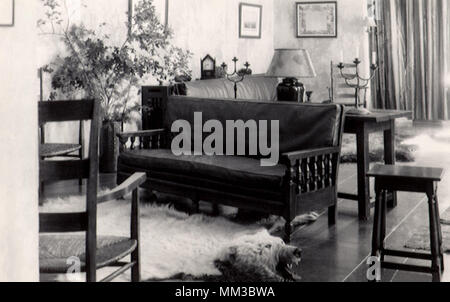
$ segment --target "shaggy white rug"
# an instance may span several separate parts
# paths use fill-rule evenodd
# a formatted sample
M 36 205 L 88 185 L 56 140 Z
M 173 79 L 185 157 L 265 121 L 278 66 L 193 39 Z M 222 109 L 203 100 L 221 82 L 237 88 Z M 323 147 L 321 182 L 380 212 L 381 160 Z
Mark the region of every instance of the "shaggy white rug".
M 182 273 L 196 277 L 220 275 L 213 262 L 223 248 L 242 236 L 264 232 L 263 237 L 270 236 L 265 227 L 272 227 L 274 231 L 283 224 L 279 221 L 270 221 L 266 220 L 256 224 L 244 225 L 235 223 L 223 217 L 212 217 L 200 214 L 191 216 L 185 213 L 179 212 L 168 206 L 160 206 L 141 203 L 141 274 L 143 280 L 156 280 L 170 278 L 177 274 Z M 118 200 L 103 204 L 98 206 L 98 235 L 108 235 L 129 236 L 130 218 L 130 201 L 128 197 L 126 200 Z M 71 197 L 46 201 L 44 206 L 40 208 L 40 212 L 61 212 L 84 211 L 85 202 L 83 197 Z M 72 276 L 66 277 L 58 277 L 57 281 L 82 281 L 84 276 Z M 306 220 L 313 221 L 317 219 L 317 214 L 307 215 Z M 125 274 L 119 281 L 129 281 L 129 274 Z M 110 271 L 99 273 L 99 279 Z M 304 215 L 298 224 L 305 224 Z

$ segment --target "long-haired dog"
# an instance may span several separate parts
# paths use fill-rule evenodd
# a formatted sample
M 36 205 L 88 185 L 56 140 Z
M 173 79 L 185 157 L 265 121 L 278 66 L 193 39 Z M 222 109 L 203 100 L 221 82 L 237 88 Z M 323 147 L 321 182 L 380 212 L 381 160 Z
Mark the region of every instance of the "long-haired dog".
M 294 266 L 300 264 L 302 249 L 285 244 L 282 239 L 272 236 L 265 230 L 251 235 L 251 234 L 240 237 L 233 242 L 228 246 L 224 247 L 222 251 L 214 263 L 222 274 L 224 279 L 229 282 L 273 282 L 298 281 L 301 279 L 292 270 Z

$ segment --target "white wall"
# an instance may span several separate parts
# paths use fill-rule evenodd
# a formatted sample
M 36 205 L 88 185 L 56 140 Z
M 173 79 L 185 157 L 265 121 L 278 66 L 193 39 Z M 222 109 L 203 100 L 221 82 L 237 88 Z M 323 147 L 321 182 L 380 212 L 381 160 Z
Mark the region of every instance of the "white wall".
M 266 73 L 273 55 L 273 40 L 274 34 L 273 11 L 273 0 L 253 0 L 249 1 L 233 0 L 169 0 L 169 24 L 174 32 L 174 43 L 193 52 L 192 65 L 194 78 L 200 77 L 200 59 L 207 54 L 215 57 L 219 66 L 224 61 L 231 66 L 234 55 L 240 59 L 237 66 L 241 68 L 245 61 L 249 62 L 254 73 Z M 239 6 L 240 2 L 263 5 L 262 30 L 261 39 L 239 39 Z
M 262 30 L 262 39 L 239 39 L 239 4 L 242 0 L 169 0 L 168 14 L 169 18 L 168 22 L 174 33 L 173 44 L 191 51 L 193 55 L 191 63 L 194 78 L 198 78 L 200 74 L 200 59 L 209 54 L 217 59 L 218 66 L 224 61 L 228 64 L 232 64 L 231 60 L 235 56 L 239 57 L 241 65 L 248 60 L 254 73 L 265 73 L 273 55 L 273 46 L 274 28 L 273 19 L 274 13 L 273 0 L 252 0 L 246 2 L 263 5 Z M 72 22 L 82 22 L 89 28 L 97 28 L 100 23 L 106 22 L 105 32 L 111 33 L 113 39 L 119 46 L 126 36 L 127 30 L 126 24 L 127 20 L 128 0 L 97 0 L 93 1 L 83 0 L 66 0 L 67 4 L 71 3 L 67 10 Z M 39 65 L 46 65 L 56 55 L 63 52 L 62 44 L 57 38 L 42 34 L 39 38 Z M 155 10 L 164 24 L 165 21 L 166 0 L 154 0 Z M 40 9 L 40 17 L 44 17 L 44 10 Z M 48 97 L 48 89 L 46 89 L 44 100 Z M 58 1 L 64 4 L 64 0 Z M 135 4 L 140 0 L 134 0 Z M 47 86 L 51 83 L 47 82 Z
M 194 79 L 200 77 L 200 59 L 209 54 L 217 59 L 217 65 L 221 65 L 224 61 L 231 66 L 233 57 L 237 56 L 240 61 L 237 66 L 241 69 L 246 61 L 251 64 L 251 68 L 255 74 L 266 72 L 272 58 L 274 46 L 273 0 L 252 0 L 248 1 L 234 0 L 169 0 L 168 12 L 169 18 L 168 22 L 174 34 L 173 44 L 193 53 L 191 64 Z M 110 33 L 114 42 L 121 45 L 126 37 L 127 31 L 127 24 L 128 0 L 69 0 L 65 0 L 68 5 L 63 11 L 66 17 L 70 16 L 71 23 L 82 22 L 89 28 L 97 28 L 103 22 L 108 23 L 103 32 Z M 262 30 L 262 39 L 239 39 L 239 6 L 240 2 L 244 2 L 263 5 Z M 48 64 L 58 54 L 64 54 L 63 43 L 52 35 L 39 35 L 38 46 L 38 61 L 39 67 Z M 78 143 L 78 126 L 73 123 L 59 124 L 57 128 L 51 125 L 46 127 L 46 141 L 51 142 Z M 153 3 L 162 23 L 165 23 L 166 0 L 154 0 Z M 45 74 L 46 79 L 44 83 L 44 100 L 48 99 L 51 84 L 49 75 Z M 40 3 L 38 12 L 40 18 L 44 18 L 45 11 Z M 151 85 L 158 84 L 150 79 L 142 84 Z M 59 0 L 63 8 L 64 0 Z M 132 125 L 126 128 L 135 129 Z M 135 4 L 140 0 L 132 0 Z M 134 96 L 137 100 L 140 96 Z
M 127 23 L 128 0 L 97 0 L 93 1 L 85 0 L 58 0 L 63 15 L 63 19 L 71 24 L 76 24 L 82 22 L 88 28 L 98 29 L 100 24 L 104 22 L 108 24 L 104 28 L 103 33 L 110 35 L 114 44 L 121 45 L 126 38 L 127 30 L 126 21 Z M 52 32 L 52 28 L 49 24 L 41 27 L 38 31 L 38 41 L 37 45 L 38 61 L 38 66 L 41 67 L 49 63 L 58 55 L 64 56 L 66 50 L 63 43 L 58 36 L 48 34 Z M 47 101 L 51 87 L 50 75 L 44 74 L 45 83 L 44 84 L 44 92 L 43 99 Z M 46 20 L 45 14 L 46 10 L 40 1 L 36 1 L 39 3 L 37 9 L 38 18 Z M 56 26 L 56 33 L 60 32 L 59 28 Z M 67 26 L 66 21 L 62 26 Z
M 208 53 L 216 58 L 219 65 L 224 61 L 228 64 L 232 64 L 231 59 L 236 55 L 240 60 L 240 65 L 249 60 L 254 73 L 265 73 L 272 57 L 274 48 L 305 48 L 309 50 L 318 76 L 317 78 L 301 80 L 307 85 L 307 90 L 314 90 L 314 100 L 321 101 L 328 97 L 327 87 L 330 86 L 330 60 L 338 61 L 342 49 L 344 53 L 344 59 L 349 62 L 355 58 L 355 46 L 359 43 L 361 56 L 364 62 L 363 73 L 367 75 L 369 62 L 368 45 L 368 35 L 366 31 L 364 18 L 367 11 L 367 0 L 337 0 L 338 6 L 338 37 L 321 39 L 296 37 L 296 0 L 253 0 L 245 2 L 263 5 L 263 26 L 261 39 L 239 39 L 238 34 L 238 13 L 240 0 L 168 0 L 169 25 L 174 31 L 174 44 L 189 50 L 194 54 L 191 62 L 194 78 L 198 78 L 200 74 L 200 59 Z M 117 43 L 121 43 L 127 32 L 126 24 L 127 20 L 128 0 L 97 0 L 93 1 L 83 0 L 71 0 L 66 3 L 72 3 L 68 10 L 74 22 L 81 21 L 90 26 L 95 27 L 104 21 L 110 25 L 106 30 L 111 32 Z M 39 36 L 39 64 L 43 65 L 49 62 L 54 55 L 61 52 L 61 43 L 52 38 Z M 165 18 L 166 0 L 154 0 L 154 5 L 163 23 Z
M 356 54 L 356 46 L 360 44 L 360 56 L 364 63 L 362 67 L 363 74 L 367 74 L 369 65 L 368 34 L 366 31 L 364 18 L 367 14 L 367 0 L 337 0 L 338 8 L 338 38 L 296 38 L 296 4 L 297 0 L 274 0 L 274 21 L 275 25 L 274 34 L 274 44 L 275 48 L 305 48 L 310 52 L 312 61 L 316 70 L 317 78 L 311 79 L 300 79 L 305 85 L 307 90 L 314 91 L 313 100 L 319 102 L 328 99 L 328 91 L 327 89 L 330 85 L 330 63 L 332 60 L 336 62 L 340 60 L 340 52 L 344 51 L 344 59 L 346 63 L 352 62 Z M 305 2 L 314 2 L 311 0 L 302 0 Z
M 0 75 L 0 222 L 0 281 L 38 281 L 38 193 L 37 106 L 37 68 L 35 59 L 36 23 L 34 5 L 36 1 L 22 0 L 16 0 L 15 27 L 0 27 L 0 66 L 2 71 Z

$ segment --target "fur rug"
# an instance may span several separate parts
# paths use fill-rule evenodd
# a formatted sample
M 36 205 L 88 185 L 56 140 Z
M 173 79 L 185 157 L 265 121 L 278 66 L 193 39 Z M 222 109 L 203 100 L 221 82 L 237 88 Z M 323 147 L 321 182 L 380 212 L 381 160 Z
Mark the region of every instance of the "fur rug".
M 444 213 L 440 215 L 441 217 L 441 223 L 444 225 L 449 225 L 450 227 L 450 208 L 448 209 L 444 212 Z
M 200 214 L 196 215 L 191 215 L 177 211 L 171 206 L 141 203 L 141 274 L 143 280 L 161 280 L 179 278 L 207 279 L 213 277 L 227 281 L 234 281 L 236 279 L 224 278 L 224 271 L 229 276 L 233 275 L 231 271 L 250 280 L 256 281 L 269 280 L 283 280 L 286 276 L 275 277 L 279 272 L 284 273 L 286 268 L 291 268 L 291 264 L 298 263 L 298 248 L 286 246 L 278 237 L 270 235 L 280 230 L 285 223 L 280 218 L 270 217 L 254 223 L 246 224 L 236 223 L 225 217 L 213 217 Z M 130 203 L 129 199 L 113 201 L 98 206 L 98 235 L 108 235 L 129 236 L 130 212 Z M 67 212 L 84 210 L 84 197 L 72 197 L 49 200 L 40 208 L 40 212 Z M 319 216 L 314 214 L 297 217 L 295 225 L 304 225 L 315 221 Z M 58 277 L 57 281 L 82 281 L 84 276 L 72 276 L 66 277 Z M 247 275 L 232 268 L 241 267 L 245 258 L 247 263 Z M 129 281 L 129 275 L 125 274 L 118 281 Z M 99 272 L 99 279 L 111 271 Z M 268 273 L 259 275 L 248 273 L 259 271 Z M 263 262 L 259 256 L 266 255 Z M 235 266 L 230 259 L 236 259 Z M 271 262 L 268 255 L 272 255 Z M 248 254 L 249 250 L 255 253 Z M 236 251 L 241 252 L 237 256 Z M 291 258 L 287 257 L 290 252 Z M 284 262 L 280 264 L 281 258 Z
M 413 129 L 411 121 L 405 120 L 398 120 L 396 124 L 396 160 L 399 162 L 413 162 L 415 159 L 415 153 L 417 150 L 417 145 L 404 143 L 406 140 L 415 136 L 416 134 Z M 370 136 L 369 156 L 371 162 L 380 162 L 384 160 L 384 139 L 382 133 L 372 133 Z M 355 135 L 345 134 L 343 137 L 343 141 L 341 155 L 341 163 L 357 163 L 356 150 L 356 139 Z
M 422 227 L 412 235 L 405 245 L 406 249 L 407 248 L 430 251 L 429 227 Z M 443 238 L 443 249 L 445 253 L 450 253 L 450 209 L 441 214 L 441 226 Z
M 430 240 L 429 229 L 427 226 L 415 231 L 410 239 L 406 242 L 405 247 L 410 249 L 419 250 L 430 251 Z M 444 253 L 450 253 L 450 225 L 441 225 L 443 238 L 443 242 L 442 246 Z
M 341 163 L 357 163 L 356 148 L 356 139 L 353 135 L 349 135 L 345 134 L 343 138 L 343 142 L 341 154 Z M 377 133 L 371 135 L 370 140 L 369 153 L 369 157 L 371 162 L 380 162 L 384 160 L 384 145 L 383 138 L 382 134 Z M 404 144 L 401 138 L 396 138 L 396 160 L 399 162 L 411 162 L 415 161 L 415 151 L 417 150 L 417 146 Z

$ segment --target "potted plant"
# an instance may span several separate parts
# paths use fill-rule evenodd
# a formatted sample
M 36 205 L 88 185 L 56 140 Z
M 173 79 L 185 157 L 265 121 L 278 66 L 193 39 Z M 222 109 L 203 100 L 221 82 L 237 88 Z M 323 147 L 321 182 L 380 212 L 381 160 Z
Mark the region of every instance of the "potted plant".
M 153 4 L 153 0 L 142 0 L 135 6 L 128 35 L 124 41 L 117 45 L 109 35 L 104 33 L 107 24 L 102 22 L 97 29 L 88 29 L 82 24 L 71 24 L 70 19 L 64 20 L 59 1 L 55 0 L 41 0 L 46 10 L 46 19 L 37 21 L 43 35 L 53 35 L 59 38 L 64 45 L 67 52 L 65 55 L 59 55 L 43 69 L 52 75 L 52 92 L 49 98 L 54 99 L 59 96 L 97 99 L 101 102 L 102 113 L 101 150 L 100 171 L 106 173 L 115 172 L 118 152 L 118 143 L 115 135 L 125 124 L 133 121 L 133 116 L 140 110 L 139 99 L 140 87 L 143 78 L 151 77 L 160 83 L 173 81 L 176 76 L 181 74 L 190 76 L 191 72 L 188 66 L 188 62 L 191 56 L 190 52 L 171 45 L 172 32 L 162 24 L 156 14 Z

